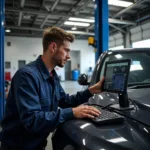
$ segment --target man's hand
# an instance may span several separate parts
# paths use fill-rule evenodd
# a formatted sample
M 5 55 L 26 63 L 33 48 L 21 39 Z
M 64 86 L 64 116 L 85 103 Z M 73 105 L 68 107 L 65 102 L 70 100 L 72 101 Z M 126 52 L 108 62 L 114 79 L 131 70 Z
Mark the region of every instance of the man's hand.
M 92 86 L 88 88 L 91 94 L 97 94 L 102 92 L 102 86 L 104 81 L 104 77 L 102 77 L 102 78 L 99 82 Z
M 98 117 L 101 113 L 99 110 L 91 106 L 85 105 L 80 105 L 80 106 L 73 108 L 72 108 L 74 116 L 76 117 L 74 118 L 93 118 Z

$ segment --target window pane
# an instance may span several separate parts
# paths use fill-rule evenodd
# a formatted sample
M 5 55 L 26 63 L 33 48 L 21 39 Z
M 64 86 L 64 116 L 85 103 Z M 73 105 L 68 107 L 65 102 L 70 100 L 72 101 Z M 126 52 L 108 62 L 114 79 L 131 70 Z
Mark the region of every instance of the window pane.
M 103 63 L 103 67 L 100 74 L 100 79 L 101 77 L 104 73 L 104 68 L 106 61 L 118 60 L 123 59 L 130 59 L 132 60 L 130 70 L 128 81 L 128 83 L 133 85 L 147 83 L 145 84 L 150 83 L 150 73 L 149 69 L 150 59 L 150 52 L 148 53 L 141 53 L 135 52 L 137 53 L 133 52 L 135 53 L 126 53 L 113 55 L 109 55 L 105 60 L 104 65 Z
M 149 48 L 150 46 L 150 39 L 149 39 L 147 40 L 146 40 L 135 42 L 132 44 L 133 48 L 142 48 L 140 47 L 145 48 Z

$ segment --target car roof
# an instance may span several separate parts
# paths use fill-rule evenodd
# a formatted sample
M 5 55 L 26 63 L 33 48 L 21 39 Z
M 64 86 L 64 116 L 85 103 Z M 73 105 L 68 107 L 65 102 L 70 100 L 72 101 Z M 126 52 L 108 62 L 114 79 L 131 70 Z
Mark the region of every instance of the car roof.
M 124 49 L 110 50 L 106 51 L 107 53 L 112 52 L 113 53 L 118 52 L 116 53 L 120 52 L 118 53 L 127 52 L 139 52 L 137 51 L 141 52 L 144 51 L 142 52 L 149 51 L 150 53 L 150 48 L 124 48 Z

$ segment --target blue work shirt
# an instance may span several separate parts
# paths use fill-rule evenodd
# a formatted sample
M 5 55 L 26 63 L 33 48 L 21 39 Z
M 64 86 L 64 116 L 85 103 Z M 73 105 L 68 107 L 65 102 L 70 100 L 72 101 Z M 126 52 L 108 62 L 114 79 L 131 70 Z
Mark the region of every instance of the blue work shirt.
M 2 126 L 2 142 L 9 146 L 18 146 L 23 148 L 21 149 L 32 149 L 32 150 L 42 142 L 46 140 L 50 132 L 52 132 L 63 122 L 74 118 L 73 112 L 71 107 L 74 107 L 82 103 L 87 102 L 88 98 L 92 96 L 89 90 L 79 92 L 75 95 L 69 96 L 69 94 L 66 94 L 60 84 L 59 79 L 54 69 L 52 72 L 53 76 L 50 76 L 49 72 L 41 58 L 41 56 L 39 56 L 36 61 L 32 62 L 33 63 L 28 64 L 17 71 L 13 78 L 10 90 L 8 95 L 5 114 L 1 124 Z

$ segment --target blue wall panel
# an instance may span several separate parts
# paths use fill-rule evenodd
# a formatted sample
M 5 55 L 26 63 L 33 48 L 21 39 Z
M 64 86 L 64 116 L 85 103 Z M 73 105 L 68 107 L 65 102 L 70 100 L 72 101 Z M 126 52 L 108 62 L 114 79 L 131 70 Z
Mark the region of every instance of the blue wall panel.
M 95 3 L 95 35 L 96 45 L 97 51 L 95 55 L 95 60 L 97 61 L 101 53 L 107 50 L 108 50 L 109 34 L 109 27 L 108 18 L 109 20 L 108 15 L 108 0 L 96 0 Z
M 5 23 L 4 18 L 4 0 L 0 0 L 0 120 L 2 119 L 4 111 L 4 103 L 5 99 L 4 86 L 4 21 Z

